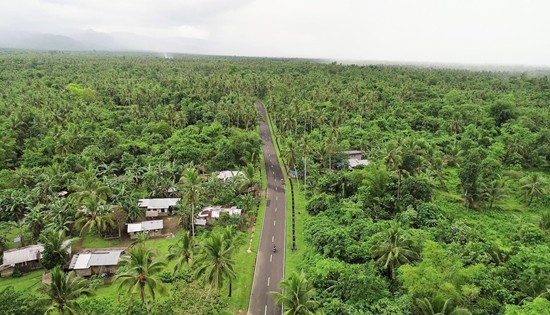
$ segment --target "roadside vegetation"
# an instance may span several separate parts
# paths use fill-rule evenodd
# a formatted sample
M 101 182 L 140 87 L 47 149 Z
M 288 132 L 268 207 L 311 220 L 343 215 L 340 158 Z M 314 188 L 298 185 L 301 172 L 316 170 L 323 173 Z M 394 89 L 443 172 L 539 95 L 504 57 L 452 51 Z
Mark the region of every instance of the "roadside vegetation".
M 261 148 L 255 100 L 262 100 L 274 125 L 281 158 L 294 175 L 297 250 L 292 252 L 291 233 L 288 229 L 284 294 L 273 294 L 293 314 L 547 314 L 550 307 L 550 84 L 547 74 L 497 73 L 387 66 L 346 66 L 294 60 L 184 56 L 170 59 L 141 55 L 9 52 L 1 51 L 0 60 L 0 252 L 40 242 L 48 248 L 41 261 L 53 282 L 42 284 L 44 269 L 0 279 L 0 314 L 43 314 L 49 307 L 53 313 L 106 314 L 217 314 L 246 312 L 262 219 L 264 178 L 260 176 Z M 69 258 L 63 253 L 65 239 L 72 239 L 73 250 L 122 246 L 129 249 L 117 274 L 107 281 L 96 277 L 84 279 L 62 270 Z M 169 233 L 160 239 L 141 236 L 131 241 L 125 234 L 125 223 L 144 221 L 144 210 L 136 205 L 139 198 L 180 197 Z M 206 229 L 195 225 L 193 218 L 206 205 L 235 205 L 244 210 L 241 217 L 222 216 Z M 359 150 L 369 164 L 350 169 L 348 150 Z M 240 170 L 245 175 L 235 180 L 219 181 L 212 174 L 224 170 Z

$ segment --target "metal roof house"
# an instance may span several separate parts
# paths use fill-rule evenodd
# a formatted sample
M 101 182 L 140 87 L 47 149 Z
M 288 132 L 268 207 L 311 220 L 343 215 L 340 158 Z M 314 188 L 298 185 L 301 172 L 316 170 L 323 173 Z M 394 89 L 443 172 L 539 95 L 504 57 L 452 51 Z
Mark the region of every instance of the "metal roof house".
M 219 218 L 222 213 L 226 213 L 232 216 L 240 216 L 242 213 L 242 209 L 240 209 L 235 206 L 210 206 L 202 209 L 197 216 L 195 220 L 195 224 L 204 226 L 213 219 Z
M 138 233 L 145 232 L 152 236 L 157 236 L 161 235 L 161 232 L 164 226 L 163 224 L 163 220 L 152 220 L 150 221 L 145 221 L 137 223 L 131 223 L 127 225 L 127 231 L 132 239 L 136 238 Z
M 118 269 L 118 264 L 123 253 L 124 253 L 124 249 L 116 248 L 108 248 L 106 249 L 87 249 L 73 256 L 68 269 L 73 270 L 80 276 L 88 276 L 105 273 L 114 274 Z
M 155 198 L 153 199 L 139 199 L 138 206 L 142 208 L 146 208 L 146 214 L 145 212 L 146 217 L 151 218 L 162 216 L 167 216 L 171 214 L 172 210 L 177 204 L 181 198 Z
M 351 170 L 356 167 L 362 165 L 364 166 L 369 165 L 369 161 L 365 159 L 349 159 L 348 162 L 348 169 Z
M 40 244 L 32 245 L 5 251 L 3 254 L 3 263 L 0 267 L 0 276 L 4 277 L 12 274 L 14 270 L 29 271 L 43 268 L 39 261 L 42 257 L 42 254 L 44 250 L 44 246 Z M 67 252 L 71 253 L 71 246 L 70 241 L 64 241 L 63 246 Z
M 217 173 L 216 178 L 225 181 L 234 177 L 240 176 L 244 176 L 243 172 L 239 171 L 221 171 Z

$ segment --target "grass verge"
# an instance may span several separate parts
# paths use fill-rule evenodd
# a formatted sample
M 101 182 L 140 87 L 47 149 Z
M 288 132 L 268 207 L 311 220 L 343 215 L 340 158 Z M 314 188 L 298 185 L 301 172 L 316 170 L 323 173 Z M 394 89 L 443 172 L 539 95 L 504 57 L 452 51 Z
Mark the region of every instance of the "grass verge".
M 263 222 L 265 214 L 266 204 L 266 198 L 263 194 L 259 207 L 254 229 L 247 231 L 245 240 L 238 250 L 234 258 L 236 262 L 235 271 L 237 278 L 233 285 L 233 297 L 228 299 L 229 311 L 237 315 L 240 309 L 245 313 L 248 309 L 256 261 L 257 254 Z M 261 179 L 262 191 L 265 191 L 267 184 L 266 173 L 263 156 L 264 154 L 260 155 L 261 173 Z M 249 244 L 251 252 L 248 252 Z

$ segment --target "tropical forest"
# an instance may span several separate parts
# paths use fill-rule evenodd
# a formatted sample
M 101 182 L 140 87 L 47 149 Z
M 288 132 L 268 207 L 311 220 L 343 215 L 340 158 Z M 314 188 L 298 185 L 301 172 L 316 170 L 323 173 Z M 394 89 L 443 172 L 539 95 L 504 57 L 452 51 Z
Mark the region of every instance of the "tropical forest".
M 198 314 L 378 315 L 492 314 L 519 315 L 550 314 L 550 71 L 490 71 L 376 64 L 357 65 L 306 59 L 223 57 L 176 54 L 38 51 L 5 50 L 0 50 L 0 315 L 33 314 Z M 282 279 L 275 278 L 277 260 L 282 260 Z M 284 222 L 270 220 L 275 214 L 284 216 Z M 262 301 L 260 313 L 253 304 Z

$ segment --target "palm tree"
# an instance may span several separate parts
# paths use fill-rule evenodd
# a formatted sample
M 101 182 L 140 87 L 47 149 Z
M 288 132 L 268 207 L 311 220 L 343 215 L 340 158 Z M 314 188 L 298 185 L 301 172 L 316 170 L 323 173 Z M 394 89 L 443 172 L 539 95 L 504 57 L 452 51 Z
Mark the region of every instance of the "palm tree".
M 51 273 L 51 284 L 45 286 L 45 292 L 48 297 L 47 299 L 51 302 L 51 305 L 46 312 L 46 314 L 56 311 L 60 314 L 79 314 L 80 306 L 77 300 L 80 296 L 84 295 L 88 296 L 93 295 L 93 291 L 88 290 L 86 280 L 77 276 L 73 271 L 66 275 L 62 271 L 60 267 L 55 267 Z
M 88 199 L 107 201 L 111 194 L 111 189 L 103 183 L 98 180 L 96 176 L 96 170 L 92 168 L 89 168 L 82 173 L 77 179 L 76 183 L 70 187 L 70 191 L 71 190 L 75 192 L 70 196 L 78 203 Z
M 533 173 L 531 176 L 523 178 L 521 181 L 522 185 L 521 188 L 525 194 L 525 200 L 528 201 L 528 206 L 530 206 L 532 202 L 534 197 L 538 197 L 545 194 L 546 190 L 546 183 L 542 177 L 537 173 Z
M 255 167 L 251 164 L 247 164 L 241 171 L 244 176 L 239 176 L 237 184 L 237 190 L 241 193 L 245 193 L 251 190 L 256 192 L 259 185 L 259 180 L 256 175 L 256 171 Z
M 95 199 L 89 199 L 85 206 L 78 211 L 76 217 L 75 228 L 80 230 L 80 234 L 81 236 L 95 228 L 97 229 L 99 235 L 101 236 L 101 233 L 107 230 L 115 225 L 113 218 L 111 207 L 107 205 L 103 202 L 99 200 Z
M 147 290 L 154 301 L 157 292 L 162 293 L 165 289 L 160 280 L 158 279 L 157 274 L 161 272 L 165 266 L 165 263 L 160 261 L 155 261 L 155 254 L 143 244 L 140 244 L 131 248 L 129 252 L 129 256 L 122 259 L 121 264 L 127 267 L 126 271 L 120 274 L 115 277 L 115 282 L 120 281 L 118 289 L 120 291 L 123 286 L 128 286 L 126 293 L 133 295 L 139 294 L 142 302 L 147 306 Z
M 59 266 L 63 266 L 69 257 L 70 253 L 70 242 L 67 242 L 67 239 L 63 230 L 56 231 L 48 230 L 42 234 L 40 238 L 41 243 L 44 245 L 44 250 L 40 261 L 44 268 L 49 269 Z
M 403 235 L 403 231 L 397 224 L 393 224 L 387 231 L 381 233 L 381 239 L 379 240 L 379 244 L 373 246 L 371 249 L 373 257 L 376 258 L 376 264 L 380 265 L 388 271 L 391 281 L 395 279 L 394 271 L 400 266 L 411 262 L 419 257 L 418 253 L 413 248 L 413 243 Z
M 185 261 L 185 265 L 189 265 L 189 260 L 191 259 L 195 245 L 194 244 L 194 239 L 190 235 L 189 231 L 184 231 L 181 235 L 176 244 L 169 245 L 169 250 L 170 254 L 167 256 L 168 260 L 178 260 L 174 268 L 174 272 L 181 270 Z
M 506 197 L 507 185 L 506 181 L 502 179 L 500 175 L 498 175 L 497 178 L 492 181 L 488 184 L 483 184 L 483 190 L 484 190 L 483 194 L 489 201 L 489 209 L 492 209 L 493 203 L 497 200 Z
M 235 277 L 234 266 L 236 262 L 232 259 L 233 247 L 222 235 L 214 234 L 203 243 L 202 249 L 195 261 L 197 267 L 196 272 L 196 278 L 206 275 L 211 287 L 218 288 L 224 287 L 223 286 L 224 277 L 229 280 L 229 291 L 228 296 L 231 297 L 232 291 L 232 281 Z
M 443 300 L 442 298 L 438 297 L 431 301 L 426 298 L 416 300 L 416 306 L 419 314 L 424 315 L 470 315 L 471 313 L 467 309 L 453 306 L 450 299 Z
M 184 197 L 185 201 L 191 205 L 191 220 L 192 236 L 195 237 L 195 223 L 194 225 L 195 211 L 196 207 L 199 202 L 202 191 L 202 185 L 203 179 L 200 175 L 197 169 L 191 163 L 184 171 L 183 175 L 180 180 L 181 187 L 184 193 Z
M 284 293 L 276 292 L 271 292 L 274 296 L 275 300 L 277 304 L 282 304 L 285 310 L 284 315 L 309 315 L 314 314 L 318 304 L 314 299 L 316 293 L 311 282 L 308 281 L 303 272 L 298 273 L 293 273 L 288 279 L 281 281 L 280 286 Z

